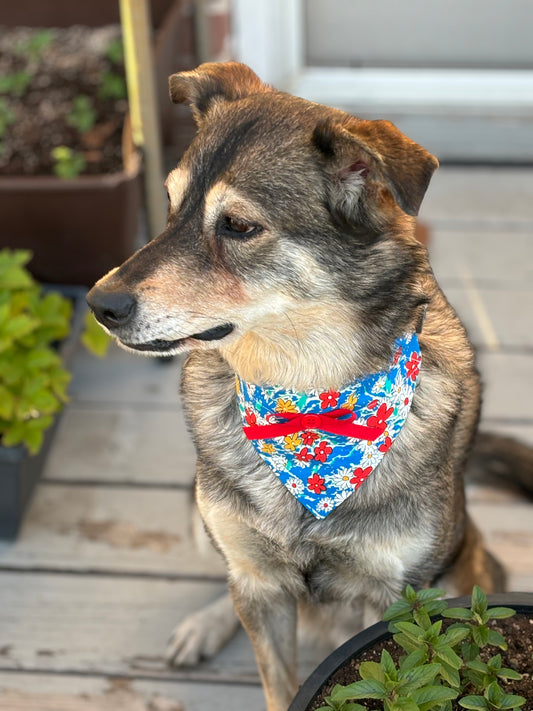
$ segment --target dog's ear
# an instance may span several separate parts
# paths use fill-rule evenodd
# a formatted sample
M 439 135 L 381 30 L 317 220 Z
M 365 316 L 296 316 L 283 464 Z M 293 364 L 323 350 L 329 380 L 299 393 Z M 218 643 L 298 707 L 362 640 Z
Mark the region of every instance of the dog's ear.
M 357 221 L 363 195 L 370 201 L 378 195 L 380 185 L 386 187 L 398 205 L 409 215 L 416 216 L 432 175 L 438 166 L 438 160 L 419 145 L 402 134 L 392 123 L 383 120 L 371 121 L 351 118 L 345 121 L 326 120 L 319 123 L 314 130 L 313 141 L 326 163 L 326 169 L 330 176 L 329 194 L 333 210 L 349 222 Z
M 175 103 L 189 102 L 197 123 L 201 123 L 213 100 L 221 98 L 228 101 L 234 101 L 255 93 L 272 91 L 272 88 L 262 82 L 259 78 L 247 65 L 236 62 L 227 62 L 223 63 L 204 63 L 194 70 L 170 75 L 169 82 L 170 99 Z

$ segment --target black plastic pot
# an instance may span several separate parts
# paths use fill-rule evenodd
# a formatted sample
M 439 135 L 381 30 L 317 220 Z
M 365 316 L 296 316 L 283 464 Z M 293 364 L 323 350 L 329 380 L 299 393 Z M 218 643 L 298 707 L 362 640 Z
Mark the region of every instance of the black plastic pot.
M 351 661 L 381 642 L 391 637 L 387 623 L 379 622 L 353 637 L 336 650 L 317 667 L 303 684 L 287 711 L 308 711 L 311 707 L 323 688 L 337 671 Z M 518 614 L 533 615 L 533 593 L 504 593 L 504 594 L 487 595 L 489 607 L 503 606 L 515 609 Z M 461 597 L 449 600 L 449 606 L 454 607 L 458 606 L 469 607 L 471 603 L 471 597 Z
M 55 416 L 53 425 L 46 431 L 42 447 L 36 455 L 30 455 L 24 444 L 8 448 L 0 445 L 0 539 L 14 539 L 18 533 L 24 514 L 36 485 L 40 478 L 61 416 L 61 412 Z M 85 302 L 86 289 L 75 286 L 55 286 L 51 290 L 58 291 L 73 302 L 73 312 L 70 332 L 67 338 L 59 345 L 58 349 L 64 364 L 68 364 L 78 341 L 83 325 L 83 317 L 86 309 Z

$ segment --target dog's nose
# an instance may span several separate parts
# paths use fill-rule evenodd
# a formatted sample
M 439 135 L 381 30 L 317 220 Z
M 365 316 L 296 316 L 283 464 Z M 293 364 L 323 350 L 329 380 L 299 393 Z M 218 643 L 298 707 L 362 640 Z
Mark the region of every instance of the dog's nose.
M 134 297 L 125 292 L 107 291 L 94 286 L 87 295 L 87 302 L 99 322 L 100 322 L 111 330 L 125 325 L 130 321 L 134 314 L 136 309 L 136 301 Z

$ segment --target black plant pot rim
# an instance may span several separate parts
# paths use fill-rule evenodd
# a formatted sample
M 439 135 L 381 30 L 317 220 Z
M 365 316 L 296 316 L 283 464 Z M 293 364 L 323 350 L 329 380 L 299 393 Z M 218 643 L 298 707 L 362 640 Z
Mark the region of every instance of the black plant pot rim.
M 391 636 L 388 630 L 388 623 L 378 622 L 354 636 L 328 656 L 310 675 L 303 684 L 289 707 L 288 711 L 307 711 L 328 679 L 349 660 L 358 656 Z M 518 614 L 533 614 L 533 593 L 514 592 L 510 593 L 487 595 L 489 607 L 504 606 L 515 609 Z M 471 596 L 447 599 L 450 607 L 469 607 L 471 603 Z

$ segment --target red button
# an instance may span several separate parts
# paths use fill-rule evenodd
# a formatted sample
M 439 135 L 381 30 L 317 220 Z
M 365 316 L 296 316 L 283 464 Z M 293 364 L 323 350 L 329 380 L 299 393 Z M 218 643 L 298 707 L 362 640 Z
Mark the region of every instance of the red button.
M 306 414 L 302 416 L 301 422 L 302 426 L 306 429 L 316 428 L 320 426 L 321 420 L 321 416 L 317 414 Z

